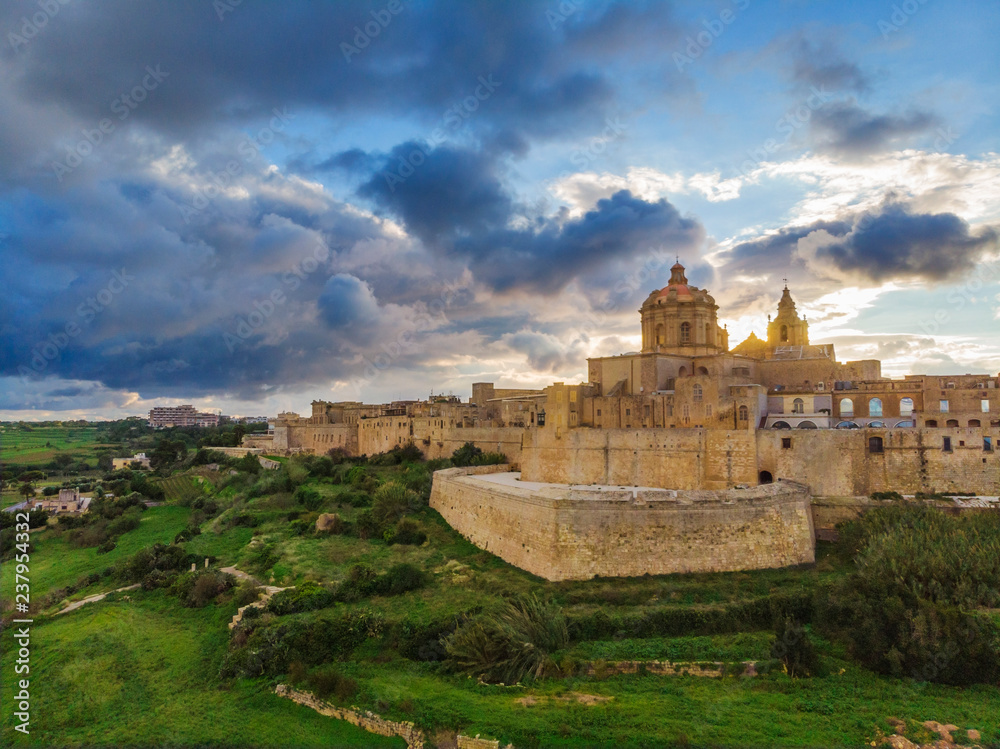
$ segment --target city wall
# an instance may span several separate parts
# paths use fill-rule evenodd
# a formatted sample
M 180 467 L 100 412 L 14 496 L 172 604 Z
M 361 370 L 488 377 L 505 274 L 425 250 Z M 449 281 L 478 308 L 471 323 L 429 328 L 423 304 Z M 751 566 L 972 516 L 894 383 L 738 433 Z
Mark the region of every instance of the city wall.
M 656 487 L 683 490 L 706 489 L 723 489 L 740 484 L 756 485 L 758 479 L 756 445 L 753 433 L 748 430 L 662 429 L 577 429 L 573 430 L 533 429 L 525 432 L 521 463 L 524 480 L 573 484 L 609 484 Z
M 791 482 L 729 491 L 591 491 L 552 486 L 537 490 L 503 485 L 477 478 L 483 474 L 507 470 L 506 466 L 488 466 L 475 469 L 451 469 L 435 472 L 431 504 L 449 524 L 476 545 L 525 570 L 549 580 L 588 579 L 597 576 L 633 576 L 690 572 L 710 572 L 781 567 L 814 561 L 814 540 L 808 488 Z

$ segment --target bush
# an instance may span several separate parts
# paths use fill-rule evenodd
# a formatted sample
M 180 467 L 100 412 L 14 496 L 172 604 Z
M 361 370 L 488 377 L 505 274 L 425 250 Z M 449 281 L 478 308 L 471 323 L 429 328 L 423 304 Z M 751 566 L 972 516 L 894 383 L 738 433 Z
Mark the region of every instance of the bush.
M 278 615 L 284 615 L 320 609 L 330 606 L 334 601 L 334 596 L 332 592 L 318 583 L 311 581 L 307 581 L 302 584 L 293 588 L 278 592 L 269 600 L 266 608 L 268 612 Z
M 371 510 L 364 510 L 357 515 L 354 525 L 358 537 L 364 540 L 375 538 L 379 536 L 381 526 Z
M 878 672 L 951 684 L 996 683 L 1000 678 L 1000 625 L 975 611 L 1000 606 L 1000 592 L 994 582 L 1000 577 L 1000 518 L 991 512 L 953 518 L 926 506 L 895 505 L 872 510 L 857 520 L 841 525 L 840 554 L 856 558 L 856 569 L 848 578 L 826 589 L 818 599 L 818 619 L 829 636 L 845 642 L 852 657 Z
M 402 518 L 393 529 L 385 531 L 384 537 L 388 545 L 398 544 L 407 545 L 421 545 L 426 541 L 427 535 L 414 520 L 407 518 Z
M 782 661 L 789 676 L 793 678 L 820 675 L 820 662 L 807 633 L 804 627 L 799 623 L 788 617 L 775 623 L 775 640 L 771 648 L 770 657 Z
M 358 684 L 354 679 L 341 676 L 332 666 L 323 666 L 309 675 L 307 682 L 311 690 L 319 697 L 325 700 L 332 696 L 338 701 L 343 702 L 351 700 L 356 694 L 358 690 Z
M 140 520 L 139 513 L 130 512 L 119 517 L 108 524 L 107 531 L 110 536 L 116 537 L 138 528 L 140 524 Z
M 351 492 L 343 496 L 342 501 L 344 501 L 356 508 L 362 508 L 371 506 L 372 502 L 371 496 L 364 492 Z
M 235 578 L 231 575 L 211 570 L 197 570 L 179 576 L 172 585 L 172 590 L 185 606 L 200 608 L 212 601 L 224 592 L 235 586 Z
M 508 600 L 496 611 L 482 613 L 467 621 L 443 641 L 452 666 L 461 672 L 494 683 L 515 684 L 528 677 L 539 678 L 550 659 L 551 654 L 566 647 L 570 641 L 566 621 L 559 607 L 532 597 Z
M 481 455 L 483 451 L 472 442 L 466 442 L 463 446 L 455 450 L 451 457 L 451 463 L 457 467 L 464 467 L 473 465 L 472 461 L 477 457 Z
M 323 498 L 317 490 L 301 486 L 294 492 L 294 497 L 298 503 L 304 505 L 307 510 L 312 511 L 318 510 L 323 503 Z
M 379 524 L 383 527 L 394 523 L 407 513 L 420 508 L 420 498 L 416 493 L 397 482 L 391 481 L 382 485 L 376 490 L 373 498 L 372 513 Z

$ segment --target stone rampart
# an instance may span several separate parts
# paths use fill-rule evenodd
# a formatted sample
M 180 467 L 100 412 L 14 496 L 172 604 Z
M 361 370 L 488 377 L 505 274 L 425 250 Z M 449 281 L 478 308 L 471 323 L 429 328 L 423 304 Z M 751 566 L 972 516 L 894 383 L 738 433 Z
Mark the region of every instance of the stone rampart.
M 485 467 L 473 472 L 462 468 L 435 472 L 431 504 L 456 530 L 476 545 L 525 570 L 549 580 L 588 579 L 597 576 L 633 576 L 690 572 L 712 572 L 781 567 L 815 561 L 815 550 L 808 488 L 791 482 L 734 490 L 671 491 L 589 490 L 553 485 L 532 488 L 495 482 L 481 477 L 490 470 L 501 472 L 505 467 Z

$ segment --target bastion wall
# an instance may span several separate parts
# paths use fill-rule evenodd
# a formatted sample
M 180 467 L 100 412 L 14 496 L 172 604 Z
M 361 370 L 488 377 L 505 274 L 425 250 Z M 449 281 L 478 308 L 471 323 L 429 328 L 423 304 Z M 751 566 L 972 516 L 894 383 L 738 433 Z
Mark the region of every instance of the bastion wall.
M 634 576 L 688 572 L 713 572 L 782 567 L 815 561 L 815 550 L 809 492 L 806 486 L 788 482 L 744 489 L 687 491 L 575 490 L 569 487 L 526 488 L 491 482 L 480 477 L 484 474 L 507 471 L 507 465 L 442 470 L 435 473 L 430 505 L 469 541 L 514 565 L 549 580 L 589 579 L 595 576 Z

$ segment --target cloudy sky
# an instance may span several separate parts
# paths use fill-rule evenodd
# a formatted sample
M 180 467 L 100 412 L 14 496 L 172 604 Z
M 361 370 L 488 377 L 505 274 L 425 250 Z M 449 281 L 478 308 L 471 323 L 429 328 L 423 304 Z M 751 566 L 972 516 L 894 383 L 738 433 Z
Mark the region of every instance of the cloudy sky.
M 191 403 L 237 415 L 309 410 L 311 399 L 382 401 L 450 391 L 468 398 L 472 381 L 527 387 L 586 378 L 585 358 L 638 349 L 638 307 L 679 255 L 692 282 L 713 292 L 733 343 L 764 328 L 786 278 L 817 342 L 833 342 L 841 360 L 881 357 L 885 374 L 1000 372 L 1000 6 L 994 0 L 630 2 L 496 2 L 388 0 L 340 2 L 10 0 L 0 6 L 0 418 L 109 418 L 142 413 L 154 404 Z

